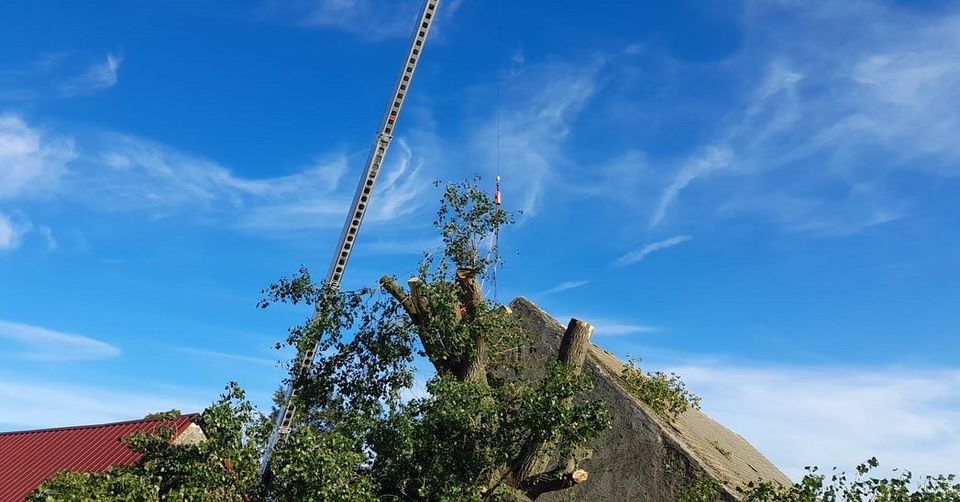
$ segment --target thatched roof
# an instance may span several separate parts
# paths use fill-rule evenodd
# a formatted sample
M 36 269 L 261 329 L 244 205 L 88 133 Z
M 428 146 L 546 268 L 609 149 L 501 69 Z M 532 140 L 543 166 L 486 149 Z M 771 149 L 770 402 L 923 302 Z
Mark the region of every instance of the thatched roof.
M 570 495 L 575 500 L 617 500 L 664 501 L 675 500 L 699 478 L 708 475 L 721 482 L 724 490 L 723 499 L 734 501 L 737 497 L 736 487 L 761 479 L 790 486 L 791 480 L 743 438 L 698 410 L 688 410 L 671 423 L 664 420 L 625 389 L 621 375 L 625 363 L 612 354 L 593 344 L 584 371 L 594 379 L 594 397 L 607 401 L 612 419 L 611 426 L 595 444 L 593 456 L 582 465 L 590 474 L 589 481 L 571 490 L 546 495 L 539 500 L 563 500 Z M 533 303 L 523 298 L 517 298 L 509 305 L 532 339 L 535 348 L 524 355 L 531 361 L 524 367 L 541 368 L 540 362 L 554 358 L 564 327 Z

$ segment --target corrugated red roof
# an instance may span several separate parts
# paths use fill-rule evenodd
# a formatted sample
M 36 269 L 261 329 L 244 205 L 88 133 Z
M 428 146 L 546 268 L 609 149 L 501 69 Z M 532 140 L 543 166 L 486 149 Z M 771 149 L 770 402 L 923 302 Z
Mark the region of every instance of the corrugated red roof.
M 132 433 L 141 431 L 152 432 L 159 426 L 174 428 L 178 437 L 197 418 L 194 414 L 181 416 L 172 420 L 139 420 L 104 424 L 0 433 L 0 502 L 21 501 L 45 480 L 62 470 L 89 472 L 101 472 L 114 465 L 134 465 L 141 456 L 130 450 L 121 440 Z

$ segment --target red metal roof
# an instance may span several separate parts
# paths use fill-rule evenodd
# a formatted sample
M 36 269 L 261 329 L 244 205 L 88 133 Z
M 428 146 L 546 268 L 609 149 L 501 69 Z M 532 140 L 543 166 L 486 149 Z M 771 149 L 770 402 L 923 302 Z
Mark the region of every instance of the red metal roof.
M 134 465 L 141 456 L 131 451 L 121 440 L 132 433 L 143 431 L 152 432 L 159 426 L 174 428 L 178 437 L 196 418 L 194 414 L 181 416 L 173 420 L 140 420 L 94 425 L 0 433 L 0 502 L 21 501 L 45 480 L 62 470 L 89 472 L 101 472 L 114 465 Z

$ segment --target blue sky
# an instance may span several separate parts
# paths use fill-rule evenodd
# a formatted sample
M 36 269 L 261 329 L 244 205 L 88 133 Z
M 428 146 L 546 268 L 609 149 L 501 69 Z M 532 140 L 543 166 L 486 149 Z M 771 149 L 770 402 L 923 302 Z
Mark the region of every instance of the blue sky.
M 577 316 L 596 324 L 596 343 L 621 355 L 637 354 L 653 367 L 677 369 L 704 399 L 704 410 L 741 434 L 795 478 L 809 464 L 850 466 L 868 457 L 923 472 L 960 471 L 960 309 L 960 234 L 957 230 L 960 156 L 960 3 L 929 1 L 619 1 L 491 2 L 445 0 L 344 285 L 369 285 L 384 273 L 407 274 L 437 239 L 429 224 L 439 195 L 431 181 L 502 174 L 505 205 L 525 213 L 502 238 L 507 263 L 498 278 L 498 299 L 527 296 L 558 317 Z M 291 308 L 256 310 L 259 289 L 303 263 L 322 275 L 403 53 L 418 1 L 355 0 L 125 1 L 64 2 L 13 0 L 0 5 L 0 286 L 0 430 L 125 419 L 166 408 L 201 409 L 233 378 L 264 404 L 281 377 L 271 345 L 307 313 Z

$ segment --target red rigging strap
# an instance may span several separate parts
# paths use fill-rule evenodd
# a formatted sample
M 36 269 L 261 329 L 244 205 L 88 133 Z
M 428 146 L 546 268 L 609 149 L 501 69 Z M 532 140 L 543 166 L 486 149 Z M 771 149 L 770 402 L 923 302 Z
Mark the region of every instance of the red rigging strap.
M 338 288 L 358 235 L 367 208 L 372 197 L 376 180 L 390 144 L 397 120 L 405 100 L 430 29 L 434 21 L 440 0 L 425 0 L 412 36 L 406 59 L 395 85 L 391 100 L 377 133 L 338 242 L 325 284 L 334 288 Z M 283 406 L 277 415 L 274 427 L 261 463 L 261 479 L 267 480 L 270 457 L 276 445 L 290 433 L 296 411 L 294 401 L 297 391 L 291 382 L 286 391 Z M 312 366 L 317 346 L 302 352 L 296 371 L 302 375 Z

